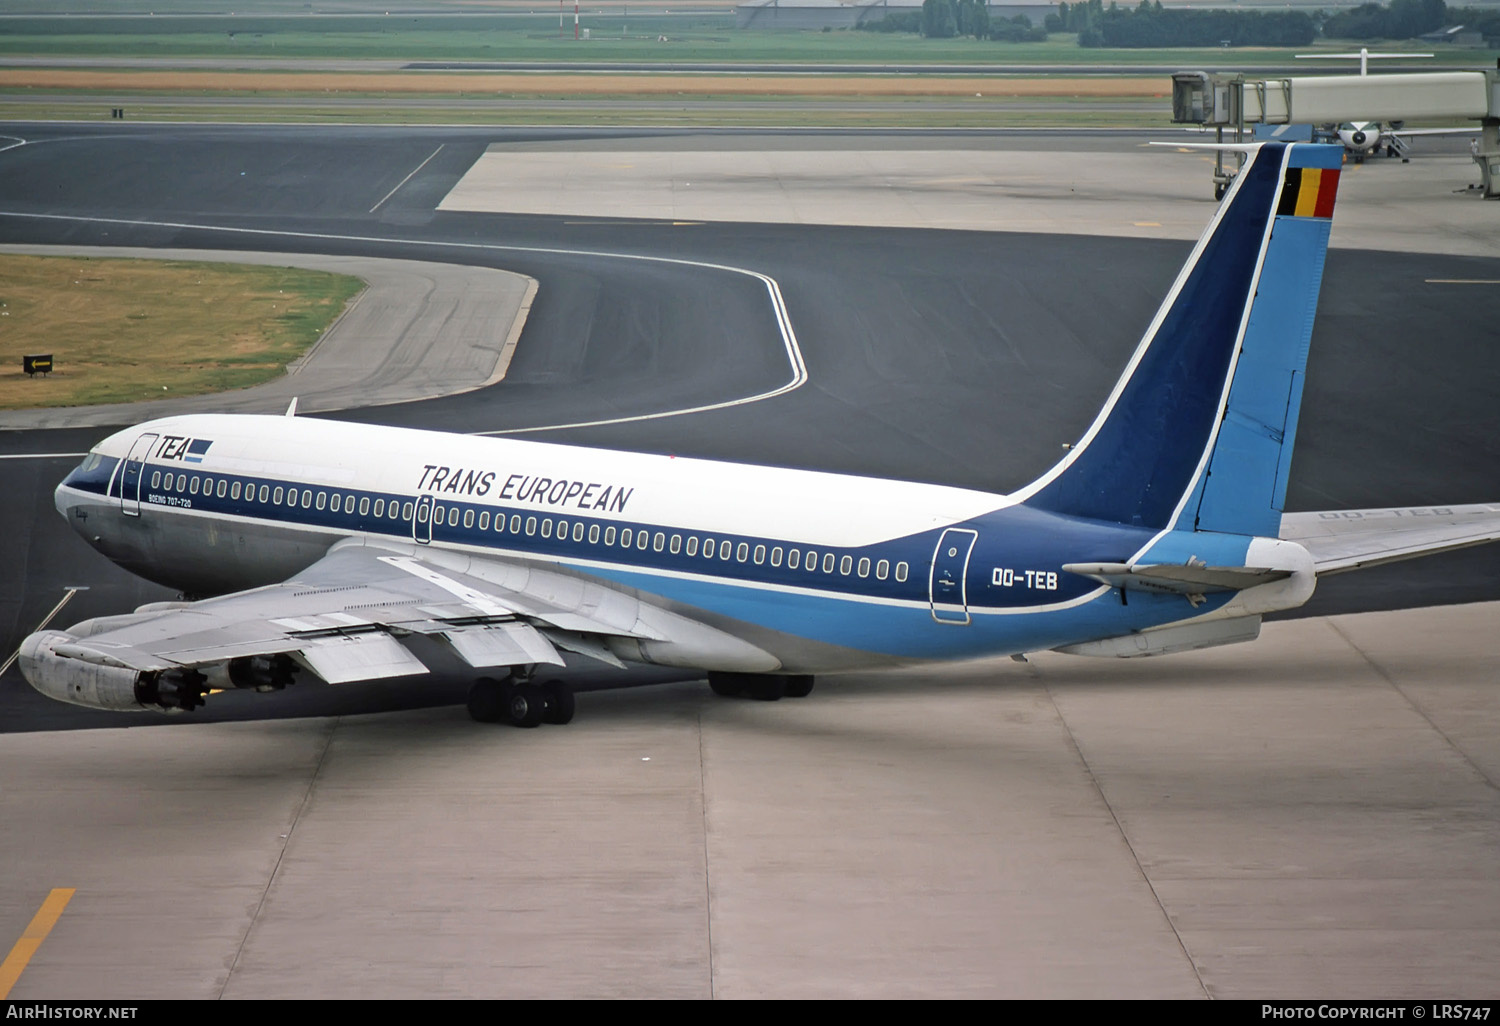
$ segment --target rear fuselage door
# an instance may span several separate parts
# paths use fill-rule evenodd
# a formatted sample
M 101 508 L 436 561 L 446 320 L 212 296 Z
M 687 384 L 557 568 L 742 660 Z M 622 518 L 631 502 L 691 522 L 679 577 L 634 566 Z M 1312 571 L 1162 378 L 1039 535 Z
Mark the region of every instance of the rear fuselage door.
M 935 549 L 930 579 L 930 599 L 933 618 L 940 622 L 963 625 L 970 622 L 966 593 L 966 576 L 969 560 L 977 538 L 977 530 L 959 528 L 950 528 L 943 532 Z
M 121 468 L 119 493 L 122 513 L 137 517 L 140 513 L 140 497 L 145 476 L 145 461 L 152 451 L 159 436 L 154 433 L 147 433 L 138 437 L 133 443 Z

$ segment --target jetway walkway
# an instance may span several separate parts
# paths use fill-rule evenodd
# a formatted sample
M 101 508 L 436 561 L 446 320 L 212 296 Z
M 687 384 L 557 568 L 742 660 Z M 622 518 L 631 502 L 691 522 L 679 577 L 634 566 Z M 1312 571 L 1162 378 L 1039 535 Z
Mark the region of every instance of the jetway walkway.
M 1173 74 L 1173 122 L 1196 124 L 1215 129 L 1220 142 L 1231 129 L 1239 140 L 1246 137 L 1246 124 L 1321 124 L 1360 121 L 1399 122 L 1416 118 L 1477 119 L 1479 142 L 1474 158 L 1480 169 L 1483 197 L 1500 199 L 1500 70 L 1372 75 L 1309 76 L 1248 81 L 1243 74 L 1184 71 Z M 1222 157 L 1215 169 L 1216 192 L 1221 192 L 1233 175 L 1222 168 Z

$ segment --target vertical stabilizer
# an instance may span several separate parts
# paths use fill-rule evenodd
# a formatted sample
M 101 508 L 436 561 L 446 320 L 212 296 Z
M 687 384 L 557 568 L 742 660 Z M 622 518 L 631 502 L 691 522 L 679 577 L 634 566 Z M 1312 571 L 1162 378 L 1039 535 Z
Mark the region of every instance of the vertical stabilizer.
M 1155 528 L 1170 527 L 1274 535 L 1279 517 L 1342 151 L 1338 146 L 1266 143 L 1255 148 L 1203 237 L 1197 244 L 1101 412 L 1068 457 L 1016 496 L 1036 507 L 1072 515 Z

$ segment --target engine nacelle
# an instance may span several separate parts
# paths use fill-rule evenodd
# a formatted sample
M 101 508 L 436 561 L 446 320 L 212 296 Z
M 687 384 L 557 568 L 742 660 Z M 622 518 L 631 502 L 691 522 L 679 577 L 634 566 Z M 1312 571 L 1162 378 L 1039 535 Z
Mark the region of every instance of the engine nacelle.
M 58 645 L 75 642 L 78 638 L 65 632 L 43 631 L 27 636 L 20 649 L 19 663 L 22 674 L 37 691 L 56 700 L 90 708 L 129 712 L 146 711 L 176 712 L 194 709 L 201 705 L 206 688 L 204 675 L 192 670 L 144 672 L 125 667 L 97 663 L 58 654 L 55 650 Z

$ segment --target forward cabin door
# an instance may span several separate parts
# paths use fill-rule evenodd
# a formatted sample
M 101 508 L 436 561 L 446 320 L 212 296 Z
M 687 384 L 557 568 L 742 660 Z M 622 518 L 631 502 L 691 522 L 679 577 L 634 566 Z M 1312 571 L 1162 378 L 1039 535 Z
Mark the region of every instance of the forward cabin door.
M 969 559 L 977 539 L 977 532 L 971 529 L 949 528 L 942 533 L 935 550 L 930 578 L 930 600 L 933 618 L 940 622 L 962 625 L 970 623 L 966 592 L 966 577 Z
M 146 433 L 137 438 L 130 448 L 120 470 L 120 485 L 119 494 L 122 512 L 127 516 L 140 516 L 140 496 L 144 480 L 145 461 L 153 449 L 159 436 L 154 433 Z
M 412 534 L 413 540 L 421 544 L 427 544 L 431 542 L 433 530 L 434 501 L 430 494 L 424 494 L 417 497 L 414 508 L 412 524 Z

